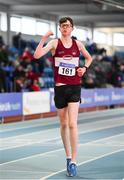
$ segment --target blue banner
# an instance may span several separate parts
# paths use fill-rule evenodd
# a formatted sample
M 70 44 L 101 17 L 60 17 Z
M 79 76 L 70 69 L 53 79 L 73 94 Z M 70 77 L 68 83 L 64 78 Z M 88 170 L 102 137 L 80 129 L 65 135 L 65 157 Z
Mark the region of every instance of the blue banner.
M 90 107 L 101 106 L 105 106 L 103 105 L 107 106 L 120 104 L 124 104 L 124 88 L 103 88 L 99 89 L 95 88 L 97 89 L 82 89 L 81 92 L 81 101 L 80 108 Z M 54 103 L 54 93 L 53 88 L 50 93 L 51 94 L 51 98 L 50 103 L 51 103 L 50 108 L 51 106 L 50 110 L 52 111 L 56 111 L 56 109 Z
M 95 106 L 94 97 L 94 89 L 86 90 L 88 89 L 82 89 L 81 92 L 81 102 L 80 106 L 81 108 L 84 107 L 88 107 Z
M 54 89 L 52 87 L 50 90 L 50 111 L 53 112 L 57 110 L 55 106 L 54 99 Z
M 124 88 L 107 88 L 105 89 L 103 88 L 99 89 L 82 89 L 81 92 L 81 101 L 80 108 L 91 107 L 100 106 L 104 106 L 124 104 Z M 0 96 L 0 117 L 22 115 L 23 110 L 22 99 L 23 101 L 22 93 L 1 93 Z M 54 90 L 52 87 L 50 90 L 50 110 L 51 112 L 56 111 L 56 108 L 54 102 Z M 49 104 L 49 101 L 48 102 Z
M 0 97 L 0 117 L 13 116 L 17 115 L 21 115 L 22 113 L 22 93 L 6 93 L 2 94 L 1 92 Z
M 124 104 L 124 88 L 114 88 L 112 89 L 111 90 L 111 97 L 110 104 L 114 104 L 112 105 L 117 104 Z
M 81 94 L 81 102 L 80 107 L 89 107 L 100 106 L 104 106 L 104 105 L 106 106 L 120 104 L 124 104 L 124 88 L 104 88 L 100 89 L 94 89 L 90 90 L 86 89 L 82 89 Z
M 108 105 L 112 104 L 111 103 L 111 89 L 106 89 L 108 88 L 104 89 L 105 88 L 101 89 L 95 89 L 94 92 L 93 99 L 94 97 L 95 106 Z

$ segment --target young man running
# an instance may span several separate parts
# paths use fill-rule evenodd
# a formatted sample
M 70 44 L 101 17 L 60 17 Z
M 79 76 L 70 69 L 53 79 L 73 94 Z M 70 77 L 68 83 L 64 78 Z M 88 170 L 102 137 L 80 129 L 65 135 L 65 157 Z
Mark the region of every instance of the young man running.
M 72 177 L 77 175 L 77 168 L 76 164 L 77 152 L 78 132 L 77 125 L 78 112 L 80 99 L 81 87 L 81 77 L 83 76 L 87 69 L 90 65 L 92 61 L 92 59 L 90 55 L 87 51 L 84 46 L 80 41 L 72 39 L 71 36 L 74 27 L 73 20 L 69 17 L 64 17 L 59 20 L 59 29 L 61 33 L 61 37 L 60 39 L 56 39 L 49 41 L 47 45 L 43 47 L 43 46 L 47 39 L 48 38 L 52 35 L 53 35 L 52 31 L 49 31 L 43 36 L 34 53 L 34 56 L 37 60 L 48 52 L 51 51 L 53 58 L 54 75 L 55 85 L 54 89 L 55 95 L 54 97 L 55 105 L 58 111 L 58 113 L 60 120 L 60 127 L 61 135 L 63 143 L 65 150 L 67 162 L 67 175 Z M 79 67 L 79 59 L 80 53 L 82 53 L 86 60 L 85 66 L 81 67 Z

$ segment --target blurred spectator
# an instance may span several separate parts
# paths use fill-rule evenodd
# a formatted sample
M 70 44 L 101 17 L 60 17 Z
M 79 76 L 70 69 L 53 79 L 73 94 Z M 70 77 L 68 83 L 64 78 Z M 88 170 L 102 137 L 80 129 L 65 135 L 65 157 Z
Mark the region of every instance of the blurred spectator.
M 98 53 L 98 49 L 97 44 L 92 41 L 92 40 L 87 37 L 86 39 L 86 43 L 85 44 L 86 48 L 91 55 L 96 54 Z
M 40 70 L 40 66 L 38 62 L 33 62 L 35 63 L 31 63 L 33 67 L 33 71 L 40 76 L 41 74 Z
M 17 34 L 13 36 L 12 41 L 13 46 L 18 49 L 20 49 L 21 43 L 21 32 L 17 33 Z
M 93 41 L 87 37 L 86 40 L 85 46 L 91 46 L 93 43 Z
M 37 79 L 37 81 L 40 75 L 34 72 L 33 69 L 32 65 L 30 65 L 32 64 L 28 65 L 26 74 L 27 78 L 31 80 L 32 81 L 35 79 Z
M 109 82 L 115 87 L 124 87 L 124 64 L 119 64 L 121 65 L 116 66 L 118 67 L 112 66 L 112 70 L 110 74 L 109 73 L 110 78 L 109 76 Z
M 10 60 L 8 64 L 3 66 L 2 69 L 5 71 L 6 75 L 6 88 L 7 92 L 11 92 L 13 89 L 13 73 L 15 70 L 13 65 L 11 61 Z
M 118 80 L 118 86 L 120 87 L 124 87 L 124 64 L 120 64 L 118 74 L 118 78 L 117 76 Z
M 84 84 L 84 87 L 88 89 L 95 88 L 96 86 L 94 82 L 94 79 L 91 77 L 87 77 Z
M 103 73 L 102 69 L 98 66 L 94 67 L 95 68 L 94 71 L 95 69 L 95 74 L 96 78 L 95 76 L 95 81 L 96 87 L 101 88 L 105 88 L 107 83 L 105 73 Z
M 4 45 L 4 41 L 2 36 L 0 34 L 0 46 L 3 46 Z
M 24 77 L 25 76 L 25 72 L 22 66 L 20 65 L 18 65 L 13 73 L 14 77 L 14 78 L 18 78 L 22 76 Z
M 20 53 L 22 53 L 25 48 L 27 44 L 27 42 L 26 41 L 22 39 L 21 35 L 22 35 L 20 31 L 19 33 L 18 33 L 12 37 L 12 45 L 19 50 L 20 50 Z
M 30 61 L 34 60 L 34 58 L 32 54 L 31 53 L 31 49 L 27 47 L 26 47 L 24 51 L 23 50 L 22 58 L 25 59 L 29 59 Z
M 0 64 L 2 64 L 6 65 L 7 64 L 9 60 L 8 59 L 8 53 L 7 46 L 3 45 L 0 45 Z
M 15 92 L 22 92 L 24 88 L 24 82 L 25 78 L 22 76 L 18 77 L 15 81 L 15 86 L 14 84 L 15 87 L 14 88 Z
M 113 66 L 117 67 L 119 59 L 115 53 L 113 57 L 112 64 Z
M 5 71 L 0 68 L 0 93 L 6 92 L 6 75 Z
M 99 52 L 102 56 L 102 60 L 101 58 L 102 61 L 107 61 L 108 62 L 112 61 L 112 57 L 111 59 L 107 54 L 107 50 L 105 48 L 101 48 Z
M 38 91 L 42 88 L 50 88 L 54 86 L 53 73 L 52 65 L 53 61 L 51 54 L 52 53 L 48 53 L 43 57 L 36 61 L 33 56 L 33 52 L 37 45 L 36 41 L 27 41 L 23 40 L 20 33 L 13 36 L 13 46 L 9 47 L 4 44 L 2 36 L 0 36 L 0 92 L 10 92 L 15 91 L 19 92 L 26 91 Z M 85 43 L 86 47 L 88 51 L 92 54 L 93 62 L 91 66 L 88 70 L 86 74 L 82 78 L 82 86 L 85 88 L 97 88 L 112 87 L 110 86 L 117 87 L 124 87 L 124 53 L 118 53 L 122 55 L 119 57 L 117 52 L 113 57 L 109 57 L 105 48 L 98 48 L 96 43 L 92 42 L 88 37 Z M 82 67 L 85 63 L 85 59 L 81 53 L 80 58 L 80 66 Z M 76 39 L 76 37 L 72 36 L 73 39 Z
M 34 79 L 31 85 L 30 90 L 33 91 L 41 91 L 41 89 L 39 83 L 37 79 Z

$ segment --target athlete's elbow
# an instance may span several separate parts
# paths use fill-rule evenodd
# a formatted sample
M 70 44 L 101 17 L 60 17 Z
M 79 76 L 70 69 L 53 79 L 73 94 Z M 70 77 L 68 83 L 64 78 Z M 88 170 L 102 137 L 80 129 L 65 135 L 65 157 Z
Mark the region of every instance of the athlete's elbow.
M 40 56 L 36 53 L 34 53 L 33 57 L 36 59 L 38 59 L 42 56 Z
M 92 62 L 93 60 L 90 54 L 88 57 L 89 62 Z
M 92 60 L 93 60 L 91 55 L 88 53 L 87 53 L 85 57 L 86 58 L 88 62 L 92 62 Z

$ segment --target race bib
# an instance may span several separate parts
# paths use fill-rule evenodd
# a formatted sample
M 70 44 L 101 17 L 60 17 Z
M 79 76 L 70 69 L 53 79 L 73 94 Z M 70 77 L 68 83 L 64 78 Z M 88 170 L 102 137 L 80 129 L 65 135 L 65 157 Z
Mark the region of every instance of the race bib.
M 59 69 L 58 74 L 68 76 L 75 76 L 75 71 L 76 73 L 75 69 L 75 65 L 73 64 L 64 63 L 60 62 L 59 67 Z

